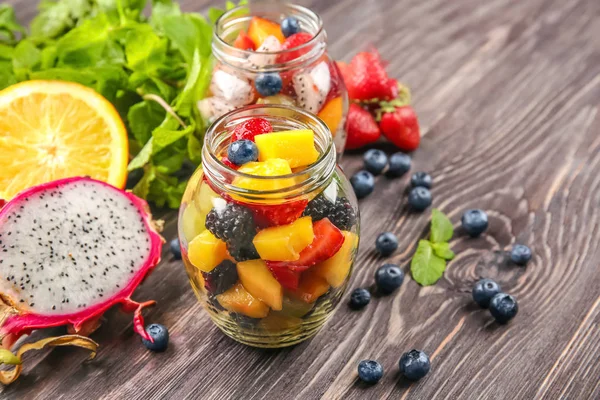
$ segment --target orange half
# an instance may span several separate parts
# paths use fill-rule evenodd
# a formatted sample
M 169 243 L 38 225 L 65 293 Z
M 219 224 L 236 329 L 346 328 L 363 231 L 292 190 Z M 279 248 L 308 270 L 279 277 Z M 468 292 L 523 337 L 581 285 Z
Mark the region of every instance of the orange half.
M 127 176 L 128 148 L 127 131 L 118 113 L 111 103 L 95 91 L 79 84 L 60 81 L 27 81 L 9 87 L 0 92 L 0 198 L 9 200 L 20 191 L 29 187 L 58 179 L 75 176 L 89 176 L 121 188 L 125 186 Z

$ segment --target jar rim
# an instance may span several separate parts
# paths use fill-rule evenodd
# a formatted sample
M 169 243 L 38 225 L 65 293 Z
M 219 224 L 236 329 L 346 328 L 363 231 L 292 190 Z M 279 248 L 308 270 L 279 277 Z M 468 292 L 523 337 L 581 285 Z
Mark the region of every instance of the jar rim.
M 300 108 L 293 106 L 273 104 L 257 104 L 231 111 L 214 121 L 205 134 L 204 141 L 202 163 L 203 169 L 206 174 L 222 189 L 243 196 L 248 196 L 253 198 L 268 195 L 288 195 L 293 196 L 296 191 L 309 192 L 318 188 L 333 175 L 336 166 L 335 145 L 329 128 L 320 118 Z M 282 118 L 289 121 L 293 120 L 308 129 L 312 129 L 320 148 L 319 156 L 317 160 L 302 170 L 290 174 L 274 176 L 259 176 L 241 172 L 223 163 L 217 153 L 219 145 L 224 141 L 219 141 L 219 134 L 228 141 L 234 126 L 254 117 L 268 118 Z M 240 177 L 267 182 L 276 180 L 293 179 L 297 184 L 272 190 L 258 190 L 241 188 L 226 181 Z M 299 115 L 310 123 L 300 123 L 294 118 L 283 115 L 287 113 L 292 116 Z

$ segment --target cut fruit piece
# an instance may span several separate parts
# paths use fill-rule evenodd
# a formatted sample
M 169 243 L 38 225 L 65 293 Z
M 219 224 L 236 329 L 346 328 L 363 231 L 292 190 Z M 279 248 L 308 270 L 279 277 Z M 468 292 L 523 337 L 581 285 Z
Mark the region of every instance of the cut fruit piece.
M 300 277 L 300 272 L 293 271 L 286 267 L 280 267 L 267 264 L 268 267 L 277 281 L 286 289 L 294 290 L 298 288 Z
M 273 227 L 262 230 L 254 237 L 253 242 L 260 256 L 263 260 L 278 261 L 293 261 L 299 259 L 301 251 L 309 245 L 314 240 L 314 235 L 311 217 L 302 217 L 291 224 Z
M 281 204 L 258 205 L 256 204 L 246 204 L 247 207 L 251 209 L 254 214 L 254 218 L 257 225 L 262 228 L 289 224 L 297 220 L 303 213 L 308 203 L 308 200 L 300 200 Z
M 254 44 L 255 48 L 259 48 L 268 36 L 273 36 L 277 38 L 280 43 L 282 43 L 286 40 L 281 30 L 280 25 L 276 23 L 263 18 L 253 17 L 250 23 L 248 31 L 248 35 Z
M 269 267 L 284 267 L 294 271 L 304 271 L 312 266 L 324 261 L 335 255 L 343 245 L 345 238 L 341 231 L 326 218 L 318 221 L 313 225 L 314 239 L 311 244 L 301 251 L 299 260 L 289 262 L 268 262 Z
M 253 51 L 257 48 L 251 38 L 247 35 L 245 31 L 240 31 L 240 32 L 233 45 L 237 48 L 243 50 L 251 50 Z
M 225 242 L 217 239 L 210 231 L 206 230 L 191 241 L 188 248 L 188 256 L 191 263 L 203 272 L 210 272 L 225 259 L 227 258 L 227 251 Z
M 215 204 L 213 200 L 216 199 L 222 199 L 210 186 L 207 182 L 202 182 L 199 187 L 198 194 L 195 198 L 195 202 L 201 213 L 206 214 L 213 208 Z
M 206 229 L 205 226 L 206 214 L 200 213 L 195 207 L 194 203 L 189 203 L 185 205 L 185 207 L 181 219 L 182 228 L 185 240 L 189 242 L 199 235 Z
M 358 243 L 358 236 L 351 232 L 345 231 L 343 233 L 345 240 L 341 248 L 333 257 L 314 267 L 311 271 L 313 271 L 324 278 L 332 287 L 337 288 L 343 284 L 350 271 L 353 261 L 354 251 L 355 253 Z
M 260 177 L 273 177 L 287 175 L 292 173 L 289 163 L 285 160 L 281 159 L 272 159 L 262 162 L 248 162 L 238 169 L 239 172 Z M 274 191 L 295 185 L 296 181 L 292 178 L 272 179 L 257 179 L 249 177 L 236 177 L 233 182 L 233 185 L 241 188 L 258 191 Z M 257 138 L 261 136 L 260 134 Z
M 216 298 L 219 304 L 228 311 L 242 314 L 252 318 L 263 318 L 267 316 L 269 312 L 269 307 L 265 303 L 254 297 L 245 289 L 240 282 L 225 292 L 216 296 Z
M 260 326 L 264 329 L 270 331 L 279 331 L 297 328 L 300 327 L 303 321 L 301 318 L 290 316 L 285 315 L 279 312 L 271 312 L 268 316 L 260 321 Z
M 306 46 L 300 49 L 293 51 L 288 51 L 297 48 L 309 42 L 313 37 L 312 35 L 306 32 L 298 32 L 286 38 L 281 47 L 282 53 L 278 55 L 277 60 L 277 64 L 282 64 L 293 60 L 302 56 L 307 53 L 311 50 L 313 46 Z
M 74 176 L 86 176 L 103 181 L 120 188 L 124 188 L 127 176 L 128 150 L 127 131 L 118 113 L 110 102 L 93 90 L 76 83 L 57 81 L 25 81 L 0 91 L 0 198 L 9 200 L 23 189 L 43 183 Z
M 292 296 L 285 295 L 283 299 L 282 309 L 279 313 L 299 318 L 303 317 L 313 310 L 315 304 L 307 303 Z
M 323 108 L 318 114 L 318 117 L 322 119 L 326 123 L 330 130 L 333 136 L 335 137 L 343 117 L 343 101 L 342 97 L 336 97 L 327 102 Z
M 295 291 L 291 292 L 297 298 L 307 303 L 313 303 L 321 296 L 328 292 L 330 286 L 326 279 L 316 273 L 312 268 L 302 273 L 299 286 Z
M 262 260 L 251 260 L 249 261 L 241 262 L 237 264 L 237 270 L 240 281 L 246 290 L 255 297 L 267 304 L 274 310 L 282 310 L 283 289 L 280 283 L 276 280 L 271 272 Z
M 256 103 L 259 104 L 277 104 L 295 106 L 296 104 L 294 100 L 290 97 L 282 94 L 277 94 L 277 95 L 265 97 L 263 98 L 259 98 Z
M 271 159 L 282 159 L 286 160 L 291 168 L 295 168 L 309 165 L 315 162 L 319 158 L 319 153 L 316 149 L 314 143 L 314 132 L 308 128 L 304 130 L 282 131 L 256 136 L 255 140 L 259 153 L 259 161 L 267 161 Z

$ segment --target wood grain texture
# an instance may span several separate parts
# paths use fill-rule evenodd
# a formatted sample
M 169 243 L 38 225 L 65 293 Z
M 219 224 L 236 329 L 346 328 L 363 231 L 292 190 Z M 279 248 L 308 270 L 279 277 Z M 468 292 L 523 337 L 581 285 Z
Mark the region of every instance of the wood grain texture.
M 184 399 L 533 399 L 600 399 L 600 275 L 597 261 L 600 256 L 600 2 L 596 0 L 468 0 L 412 2 L 408 0 L 302 1 L 320 13 L 325 21 L 333 56 L 345 60 L 372 41 L 390 61 L 389 70 L 413 88 L 414 102 L 425 136 L 413 160 L 413 171 L 426 170 L 434 176 L 434 205 L 448 214 L 457 226 L 463 210 L 474 207 L 487 209 L 491 220 L 488 235 L 474 240 L 458 234 L 452 245 L 457 254 L 441 282 L 424 289 L 408 278 L 396 295 L 374 299 L 365 312 L 351 312 L 343 304 L 316 338 L 288 350 L 268 351 L 249 348 L 229 340 L 213 326 L 190 290 L 183 267 L 164 251 L 164 262 L 136 293 L 135 299 L 157 299 L 158 305 L 147 313 L 147 321 L 159 321 L 171 328 L 171 345 L 164 355 L 146 352 L 131 328 L 131 317 L 113 310 L 93 337 L 102 345 L 96 361 L 85 362 L 86 352 L 66 348 L 27 355 L 25 373 L 16 384 L 4 389 L 0 396 L 9 399 Z M 371 285 L 374 271 L 383 261 L 373 251 L 374 238 L 382 231 L 393 231 L 400 237 L 400 249 L 390 260 L 405 267 L 428 223 L 428 216 L 409 213 L 404 195 L 407 177 L 396 180 L 377 178 L 376 195 L 360 202 L 363 224 L 361 247 L 351 287 Z M 486 312 L 472 305 L 470 287 L 481 277 L 492 277 L 519 299 L 520 313 L 509 326 L 497 326 Z M 399 378 L 397 363 L 401 353 L 412 348 L 421 348 L 433 356 L 432 371 L 423 381 L 411 384 Z M 356 365 L 363 358 L 379 359 L 387 373 L 378 385 L 367 388 L 356 381 Z M 516 242 L 529 244 L 535 257 L 526 269 L 508 264 L 506 250 Z M 34 0 L 12 0 L 21 18 L 31 18 Z M 360 169 L 361 154 L 347 154 L 343 163 L 347 174 Z M 209 2 L 183 0 L 185 10 L 202 10 Z M 165 236 L 175 237 L 175 215 L 169 215 Z

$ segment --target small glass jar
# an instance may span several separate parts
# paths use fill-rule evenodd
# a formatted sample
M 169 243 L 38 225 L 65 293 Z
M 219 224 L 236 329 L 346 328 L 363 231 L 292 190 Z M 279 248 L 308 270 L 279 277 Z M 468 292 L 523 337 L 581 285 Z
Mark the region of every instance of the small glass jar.
M 343 152 L 346 140 L 345 121 L 349 105 L 347 93 L 341 74 L 336 64 L 327 53 L 327 36 L 320 17 L 307 8 L 282 2 L 253 2 L 251 7 L 241 6 L 228 11 L 217 20 L 213 31 L 212 52 L 215 61 L 208 96 L 199 102 L 199 107 L 204 118 L 211 122 L 220 116 L 234 109 L 252 104 L 274 104 L 295 105 L 320 117 L 328 126 L 334 140 L 339 161 Z M 263 45 L 255 50 L 235 47 L 234 44 L 241 32 L 248 32 L 253 20 L 259 19 L 279 23 L 286 17 L 293 17 L 298 20 L 301 30 L 312 37 L 309 41 L 297 47 L 283 50 L 281 41 L 286 39 L 279 33 L 279 40 L 271 35 L 264 40 Z
M 194 291 L 216 325 L 227 335 L 238 341 L 251 346 L 273 348 L 296 344 L 316 334 L 339 302 L 348 282 L 357 250 L 359 235 L 359 219 L 357 201 L 349 182 L 336 164 L 335 149 L 330 131 L 322 121 L 306 111 L 294 107 L 278 105 L 254 105 L 231 112 L 220 118 L 210 127 L 205 136 L 202 165 L 189 181 L 180 209 L 178 226 L 184 264 Z M 275 132 L 310 128 L 314 132 L 315 147 L 319 153 L 318 160 L 302 170 L 281 176 L 260 176 L 241 173 L 221 161 L 229 146 L 231 133 L 235 126 L 253 117 L 260 117 L 269 121 Z M 305 242 L 295 260 L 281 261 L 279 250 L 301 242 Z

